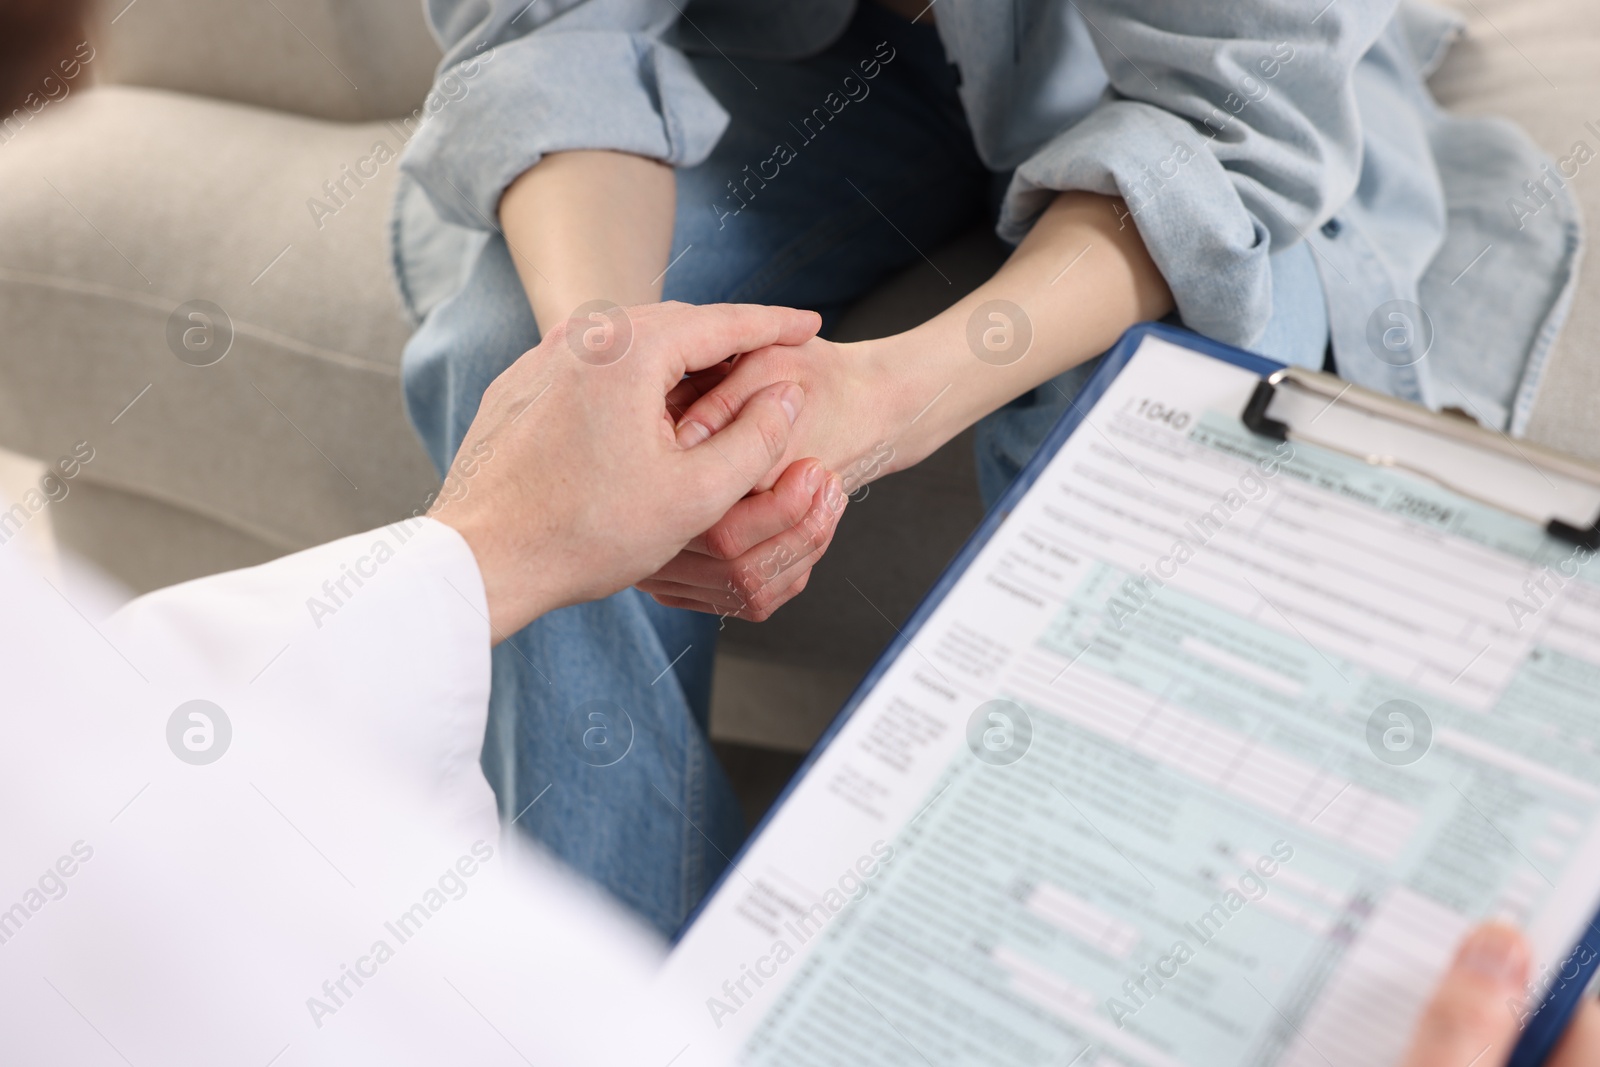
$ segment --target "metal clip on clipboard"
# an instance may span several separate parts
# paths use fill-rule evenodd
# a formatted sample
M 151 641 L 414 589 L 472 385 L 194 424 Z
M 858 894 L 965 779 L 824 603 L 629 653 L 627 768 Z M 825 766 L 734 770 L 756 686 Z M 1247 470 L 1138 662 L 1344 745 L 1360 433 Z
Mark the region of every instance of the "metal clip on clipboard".
M 1333 376 L 1299 368 L 1284 368 L 1259 381 L 1240 418 L 1254 434 L 1281 441 L 1294 440 L 1330 449 L 1372 464 L 1408 471 L 1461 495 L 1543 526 L 1550 536 L 1592 550 L 1600 550 L 1600 468 L 1528 442 L 1520 442 L 1461 418 L 1439 414 L 1413 404 L 1358 387 Z

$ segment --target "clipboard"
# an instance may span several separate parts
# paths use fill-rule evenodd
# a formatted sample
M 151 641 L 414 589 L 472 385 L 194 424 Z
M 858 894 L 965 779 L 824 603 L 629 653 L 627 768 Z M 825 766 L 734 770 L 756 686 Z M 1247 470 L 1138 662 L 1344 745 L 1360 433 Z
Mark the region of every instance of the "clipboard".
M 861 682 L 773 806 L 684 927 L 690 932 L 800 787 L 897 661 L 904 657 L 937 609 L 1031 490 L 1059 450 L 1088 419 L 1088 415 L 1148 339 L 1155 338 L 1241 368 L 1260 380 L 1238 417 L 1251 432 L 1269 440 L 1297 440 L 1377 466 L 1399 469 L 1543 527 L 1551 537 L 1592 550 L 1600 544 L 1600 468 L 1485 430 L 1451 416 L 1434 414 L 1322 375 L 1291 368 L 1168 325 L 1150 323 L 1131 328 L 1109 352 L 1036 453 L 945 570 Z M 1511 1062 L 1516 1067 L 1532 1067 L 1546 1059 L 1600 965 L 1600 914 L 1596 914 L 1550 983 L 1538 1008 L 1529 1017 Z M 1526 485 L 1531 465 L 1543 482 L 1531 492 Z M 1492 498 L 1509 487 L 1510 495 L 1502 504 Z M 1521 471 L 1521 479 L 1506 474 L 1512 463 Z
M 1332 375 L 1288 366 L 1263 377 L 1240 417 L 1251 431 L 1274 440 L 1297 440 L 1352 455 L 1370 464 L 1407 470 L 1456 493 L 1544 525 L 1551 537 L 1594 551 L 1600 548 L 1600 513 L 1595 502 L 1600 469 L 1529 442 L 1519 442 L 1462 418 L 1448 416 L 1348 383 Z M 1485 482 L 1497 485 L 1498 492 L 1486 492 L 1476 486 Z M 1530 470 L 1538 473 L 1544 484 L 1528 477 Z M 1329 422 L 1319 429 L 1315 425 L 1326 417 Z
M 1529 442 L 1518 442 L 1464 419 L 1441 414 L 1344 382 L 1333 375 L 1285 366 L 1262 377 L 1240 419 L 1253 432 L 1270 439 L 1303 441 L 1359 458 L 1370 464 L 1406 470 L 1455 492 L 1542 525 L 1550 537 L 1590 551 L 1600 550 L 1600 515 L 1593 500 L 1600 491 L 1600 469 Z M 1539 1067 L 1555 1048 L 1600 967 L 1600 914 L 1598 910 L 1527 1022 L 1509 1061 L 1510 1067 Z M 1484 475 L 1500 483 L 1501 495 L 1492 497 L 1471 483 Z M 1348 406 L 1319 431 L 1315 424 L 1341 404 Z M 1530 468 L 1540 473 L 1545 484 L 1531 483 Z

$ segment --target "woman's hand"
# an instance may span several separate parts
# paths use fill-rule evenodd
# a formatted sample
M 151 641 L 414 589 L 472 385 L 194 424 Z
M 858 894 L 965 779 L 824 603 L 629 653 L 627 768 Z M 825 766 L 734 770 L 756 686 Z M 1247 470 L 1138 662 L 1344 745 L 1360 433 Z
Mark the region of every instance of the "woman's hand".
M 905 391 L 896 392 L 881 375 L 877 343 L 841 344 L 815 338 L 799 346 L 770 346 L 691 377 L 675 389 L 668 403 L 680 412 L 676 439 L 690 449 L 729 423 L 748 400 L 775 381 L 797 381 L 808 396 L 783 459 L 749 496 L 639 587 L 663 605 L 762 622 L 806 587 L 812 567 L 828 549 L 847 502 L 847 495 L 880 476 L 915 462 L 897 454 L 892 441 L 908 418 L 897 411 Z
M 891 337 L 847 345 L 816 338 L 802 345 L 758 350 L 739 358 L 723 379 L 690 403 L 678 425 L 679 442 L 691 446 L 727 425 L 745 402 L 776 381 L 795 381 L 808 397 L 782 462 L 814 456 L 841 479 L 846 494 L 879 476 L 914 465 L 990 411 L 1109 347 L 1133 323 L 1162 316 L 1172 305 L 1172 296 L 1119 201 L 1087 192 L 1059 193 L 1009 260 L 992 279 L 919 327 Z M 725 612 L 729 590 L 754 600 L 740 559 L 678 559 L 683 566 L 655 577 L 678 583 L 689 573 L 718 595 L 699 599 L 700 611 Z M 732 513 L 707 532 L 703 544 L 730 543 L 746 549 L 782 532 L 772 523 L 749 522 Z M 767 608 L 748 617 L 766 617 L 778 594 L 803 588 L 803 573 L 791 567 L 773 576 L 778 590 L 759 589 Z M 652 585 L 657 600 L 689 607 L 686 596 L 669 601 Z M 771 476 L 756 487 L 767 491 L 776 481 Z M 766 509 L 769 515 L 792 512 L 780 507 Z M 809 571 L 812 556 L 797 563 Z
M 759 622 L 769 618 L 777 609 L 805 589 L 812 568 L 830 544 L 846 502 L 840 480 L 815 459 L 807 459 L 788 465 L 772 489 L 747 496 L 705 533 L 691 540 L 685 549 L 637 587 L 663 605 Z
M 1464 941 L 1419 1022 L 1403 1067 L 1500 1067 L 1507 1062 L 1520 1035 L 1518 1008 L 1523 1002 L 1530 969 L 1530 950 L 1521 935 L 1509 926 L 1492 923 L 1479 927 Z M 1600 1003 L 1588 996 L 1580 1005 L 1559 1045 L 1547 1063 L 1550 1067 L 1587 1067 L 1600 1062 Z
M 899 413 L 907 398 L 886 373 L 882 355 L 886 342 L 837 343 L 816 337 L 799 346 L 774 345 L 739 357 L 726 370 L 721 380 L 703 389 L 679 419 L 677 434 L 681 446 L 692 447 L 729 423 L 749 398 L 775 381 L 795 381 L 807 392 L 808 406 L 795 426 L 785 463 L 807 456 L 821 459 L 824 467 L 850 482 L 849 491 L 871 479 L 912 464 L 880 464 L 866 477 L 858 462 L 881 451 L 881 445 L 898 435 L 906 418 Z M 757 489 L 770 489 L 777 479 L 776 472 Z

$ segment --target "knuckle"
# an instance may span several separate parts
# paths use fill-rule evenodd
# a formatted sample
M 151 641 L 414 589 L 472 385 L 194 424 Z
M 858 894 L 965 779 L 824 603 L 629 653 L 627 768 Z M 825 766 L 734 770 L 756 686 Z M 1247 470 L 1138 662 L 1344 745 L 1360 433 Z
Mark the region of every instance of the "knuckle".
M 754 602 L 760 595 L 766 583 L 755 569 L 747 566 L 739 568 L 735 573 L 730 583 L 734 594 L 742 604 L 748 605 Z
M 572 329 L 570 319 L 564 318 L 552 324 L 542 334 L 540 348 L 555 348 L 565 344 Z
M 757 420 L 756 428 L 771 459 L 775 462 L 783 453 L 787 445 L 789 426 L 777 413 L 765 413 Z
M 727 562 L 737 558 L 742 552 L 741 540 L 729 526 L 719 524 L 706 531 L 704 539 L 707 554 L 716 559 Z
M 812 503 L 811 495 L 806 493 L 802 484 L 797 480 L 791 484 L 785 484 L 786 492 L 782 494 L 782 515 L 786 524 L 793 526 L 806 522 Z
M 809 553 L 817 551 L 825 547 L 831 540 L 833 528 L 831 524 L 825 521 L 821 520 L 807 523 L 805 529 L 805 546 Z
M 715 426 L 725 426 L 737 416 L 738 409 L 733 399 L 721 390 L 715 389 L 704 395 L 699 402 L 703 416 L 710 419 Z

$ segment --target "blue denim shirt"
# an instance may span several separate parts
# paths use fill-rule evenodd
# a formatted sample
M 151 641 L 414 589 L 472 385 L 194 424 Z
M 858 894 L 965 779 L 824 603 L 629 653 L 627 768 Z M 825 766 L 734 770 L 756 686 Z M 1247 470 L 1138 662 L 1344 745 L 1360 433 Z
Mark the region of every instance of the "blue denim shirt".
M 1304 241 L 1315 254 L 1338 372 L 1349 381 L 1438 408 L 1454 408 L 1514 434 L 1526 427 L 1542 367 L 1571 297 L 1582 238 L 1578 212 L 1557 168 L 1510 122 L 1446 114 L 1431 99 L 1425 81 L 1461 28 L 1455 17 L 1410 0 L 938 0 L 936 26 L 961 79 L 960 93 L 979 155 L 997 173 L 1013 173 L 997 227 L 1003 239 L 1018 242 L 1058 190 L 1085 190 L 1119 196 L 1172 290 L 1186 326 L 1245 348 L 1262 335 L 1273 307 L 1271 255 Z M 401 166 L 446 224 L 489 229 L 504 188 L 549 151 L 610 148 L 689 167 L 707 158 L 728 116 L 695 76 L 684 53 L 714 50 L 731 57 L 801 58 L 827 48 L 853 16 L 852 0 L 426 0 L 430 21 L 447 52 L 439 76 L 474 63 L 472 91 L 428 119 L 407 149 Z M 474 58 L 493 46 L 493 64 Z

